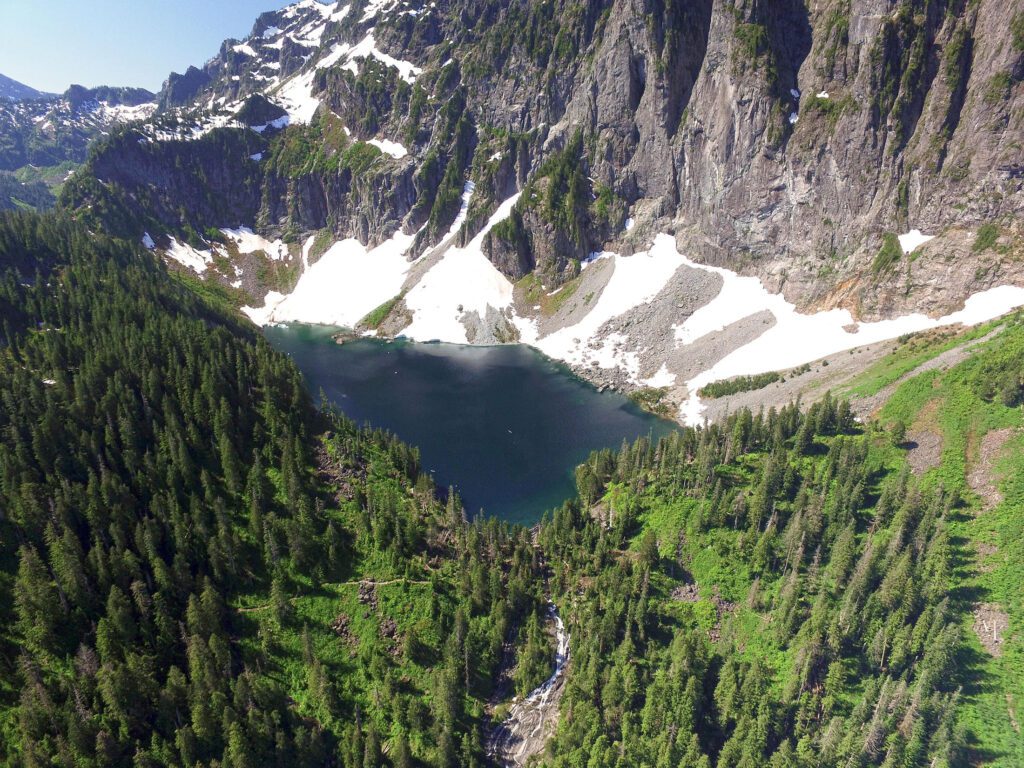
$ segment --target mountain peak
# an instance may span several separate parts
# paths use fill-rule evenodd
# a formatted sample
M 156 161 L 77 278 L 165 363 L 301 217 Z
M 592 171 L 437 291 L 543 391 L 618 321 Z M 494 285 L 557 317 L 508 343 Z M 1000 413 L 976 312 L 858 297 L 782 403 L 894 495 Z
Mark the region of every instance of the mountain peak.
M 50 96 L 51 94 L 39 91 L 31 87 L 6 76 L 0 74 L 0 99 L 4 99 L 12 101 L 21 101 L 35 99 Z

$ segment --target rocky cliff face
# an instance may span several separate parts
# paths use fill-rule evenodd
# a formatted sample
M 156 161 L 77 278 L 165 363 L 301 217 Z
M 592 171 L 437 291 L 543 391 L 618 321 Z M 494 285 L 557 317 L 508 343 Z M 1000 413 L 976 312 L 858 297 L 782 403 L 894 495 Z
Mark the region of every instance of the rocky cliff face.
M 331 6 L 311 0 L 301 0 L 282 10 L 263 13 L 255 22 L 250 36 L 243 41 L 225 40 L 218 53 L 201 67 L 191 66 L 183 74 L 171 72 L 159 96 L 159 103 L 162 110 L 186 107 L 199 103 L 206 104 L 223 98 L 222 104 L 272 89 L 302 68 L 321 47 L 332 19 L 338 15 Z
M 845 304 L 868 318 L 922 306 L 930 312 L 949 308 L 994 277 L 991 268 L 976 280 L 958 280 L 955 290 L 946 291 L 943 251 L 956 256 L 961 270 L 975 272 L 963 261 L 989 261 L 965 246 L 966 232 L 988 222 L 999 222 L 1003 245 L 1018 244 L 1021 204 L 1021 78 L 1024 73 L 1024 13 L 1013 4 L 934 2 L 713 2 L 674 4 L 622 0 L 589 8 L 597 23 L 593 39 L 562 67 L 548 65 L 548 81 L 557 97 L 531 108 L 529 94 L 496 91 L 481 112 L 501 121 L 503 104 L 527 104 L 514 116 L 505 111 L 505 126 L 544 130 L 547 148 L 581 129 L 587 137 L 587 174 L 626 203 L 638 226 L 625 240 L 639 244 L 654 231 L 675 231 L 680 249 L 706 261 L 754 274 L 801 305 Z M 911 228 L 946 237 L 929 244 L 912 268 L 906 258 L 888 266 L 876 263 L 886 232 L 902 233 Z
M 168 229 L 241 223 L 294 238 L 324 228 L 374 245 L 398 230 L 417 235 L 414 256 L 441 242 L 457 215 L 465 181 L 477 185 L 456 243 L 468 243 L 503 199 L 523 191 L 511 217 L 486 235 L 483 247 L 497 267 L 514 281 L 534 271 L 551 288 L 572 280 L 589 252 L 610 248 L 624 253 L 645 248 L 657 232 L 674 232 L 678 247 L 698 260 L 752 274 L 802 307 L 843 306 L 868 319 L 919 309 L 936 315 L 958 306 L 971 293 L 1001 282 L 1024 282 L 1021 266 L 1024 90 L 1024 10 L 1016 3 L 977 3 L 964 0 L 566 0 L 439 0 L 430 3 L 365 0 L 335 6 L 307 0 L 260 18 L 247 41 L 228 41 L 206 66 L 169 79 L 159 99 L 163 111 L 142 139 L 182 144 L 161 157 L 178 166 L 119 177 L 111 169 L 134 161 L 139 135 L 106 143 L 91 172 L 105 167 L 125 199 L 144 199 L 148 179 L 174 177 L 190 165 L 187 139 L 219 130 L 248 133 L 222 161 L 216 179 L 173 188 L 181 204 L 161 206 L 155 216 Z M 246 188 L 247 201 L 226 209 L 250 221 L 217 222 L 207 198 L 235 185 Z M 238 114 L 259 93 L 288 114 L 259 126 Z M 911 255 L 894 246 L 895 236 L 914 228 L 936 237 Z M 84 207 L 94 198 L 79 195 L 71 202 Z

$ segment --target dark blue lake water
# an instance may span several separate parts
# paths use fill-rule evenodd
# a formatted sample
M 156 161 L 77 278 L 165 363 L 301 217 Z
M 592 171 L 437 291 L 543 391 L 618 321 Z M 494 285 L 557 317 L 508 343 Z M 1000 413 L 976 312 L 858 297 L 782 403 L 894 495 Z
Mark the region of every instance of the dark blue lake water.
M 365 339 L 338 345 L 330 337 L 335 330 L 318 326 L 267 327 L 266 336 L 277 349 L 289 354 L 301 370 L 315 398 L 320 390 L 350 418 L 390 430 L 420 450 L 423 466 L 441 487 L 455 486 L 469 512 L 495 515 L 509 521 L 530 524 L 574 494 L 574 469 L 592 451 L 646 435 L 658 440 L 676 427 L 643 411 L 621 394 L 599 392 L 562 365 L 525 346 L 472 347 L 437 343 L 387 342 Z

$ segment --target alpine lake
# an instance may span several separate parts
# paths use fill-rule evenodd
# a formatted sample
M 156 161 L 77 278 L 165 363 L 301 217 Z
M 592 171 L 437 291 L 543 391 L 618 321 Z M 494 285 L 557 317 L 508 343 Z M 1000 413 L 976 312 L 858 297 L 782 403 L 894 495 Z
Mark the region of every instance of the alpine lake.
M 676 424 L 643 411 L 624 395 L 610 391 L 600 392 L 562 364 L 523 344 L 485 347 L 362 338 L 339 344 L 333 340 L 339 328 L 291 324 L 265 328 L 265 336 L 274 347 L 290 356 L 301 371 L 315 400 L 321 395 L 353 421 L 386 429 L 420 450 L 422 468 L 431 474 L 439 488 L 455 487 L 468 513 L 494 515 L 512 523 L 535 524 L 543 514 L 575 495 L 574 469 L 595 449 L 616 448 L 643 435 L 655 441 L 677 429 Z

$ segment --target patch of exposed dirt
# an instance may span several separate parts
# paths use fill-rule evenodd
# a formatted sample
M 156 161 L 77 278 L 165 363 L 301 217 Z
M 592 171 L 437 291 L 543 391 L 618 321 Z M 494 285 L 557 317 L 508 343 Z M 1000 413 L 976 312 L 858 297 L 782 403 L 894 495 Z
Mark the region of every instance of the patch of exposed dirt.
M 907 444 L 908 448 L 908 460 L 912 471 L 919 475 L 932 468 L 937 467 L 940 463 L 943 442 L 941 436 L 931 431 L 909 432 Z
M 937 421 L 938 400 L 932 400 L 921 410 L 914 427 L 907 435 L 907 440 L 904 445 L 908 448 L 908 460 L 912 471 L 919 475 L 940 464 L 943 445 L 943 440 Z
M 995 569 L 995 565 L 992 561 L 993 556 L 997 554 L 999 550 L 996 545 L 988 542 L 978 542 L 976 548 L 978 555 L 978 570 L 983 573 L 991 572 Z
M 973 613 L 974 618 L 973 629 L 982 645 L 992 656 L 997 657 L 1001 656 L 1005 633 L 1009 624 L 1007 613 L 997 603 L 983 603 L 976 606 Z
M 1015 431 L 1011 428 L 988 431 L 982 438 L 978 454 L 978 458 L 969 471 L 967 479 L 969 486 L 982 498 L 982 512 L 992 509 L 1002 501 L 1002 495 L 997 486 L 995 474 L 995 464 L 1003 448 Z
M 1019 723 L 1016 717 L 1016 713 L 1012 694 L 1008 691 L 1006 694 L 1007 708 L 1009 718 L 1014 731 L 1018 734 L 1020 734 L 1021 730 Z

